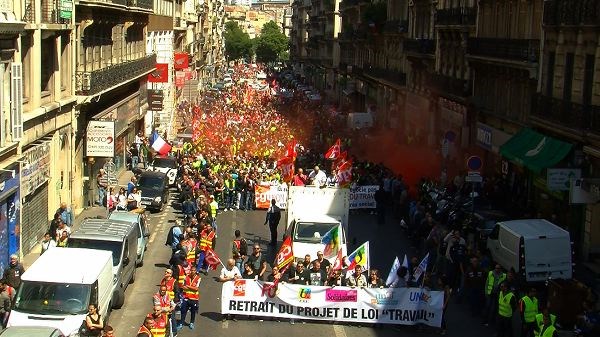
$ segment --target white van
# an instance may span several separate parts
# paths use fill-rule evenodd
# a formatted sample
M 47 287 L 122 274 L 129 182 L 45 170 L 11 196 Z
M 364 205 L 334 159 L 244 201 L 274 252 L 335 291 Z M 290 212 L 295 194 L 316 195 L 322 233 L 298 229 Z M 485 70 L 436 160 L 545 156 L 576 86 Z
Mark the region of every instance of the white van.
M 147 246 L 150 234 L 148 226 L 146 217 L 144 215 L 133 212 L 123 211 L 112 211 L 108 219 L 112 220 L 123 221 L 135 224 L 139 228 L 136 232 L 138 239 L 137 253 L 136 266 L 140 267 L 143 265 L 145 253 Z
M 528 282 L 545 281 L 549 279 L 572 279 L 572 250 L 569 232 L 544 219 L 524 219 L 498 222 L 487 239 L 487 247 L 491 254 L 492 259 L 508 270 L 512 268 Z
M 110 310 L 113 284 L 112 265 L 112 255 L 108 251 L 73 248 L 55 248 L 47 251 L 36 260 L 32 265 L 22 276 L 22 283 L 16 294 L 13 308 L 8 321 L 7 327 L 24 326 L 46 326 L 60 329 L 65 336 L 78 336 L 77 333 L 88 311 L 88 304 L 97 304 L 100 313 L 105 320 Z
M 85 219 L 81 224 L 79 228 L 73 232 L 69 238 L 69 247 L 95 249 L 111 252 L 113 264 L 113 281 L 114 283 L 112 305 L 114 309 L 120 309 L 124 303 L 126 289 L 129 284 L 135 282 L 136 268 L 135 262 L 137 258 L 138 248 L 139 227 L 130 222 L 105 219 Z

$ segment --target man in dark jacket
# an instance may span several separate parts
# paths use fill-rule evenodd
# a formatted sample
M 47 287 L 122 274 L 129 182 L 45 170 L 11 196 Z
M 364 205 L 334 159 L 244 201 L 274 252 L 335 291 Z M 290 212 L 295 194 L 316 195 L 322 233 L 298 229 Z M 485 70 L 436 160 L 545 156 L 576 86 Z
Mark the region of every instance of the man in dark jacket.
M 14 289 L 18 289 L 20 285 L 21 281 L 21 277 L 25 270 L 23 266 L 19 261 L 18 256 L 14 254 L 10 256 L 10 263 L 8 267 L 4 271 L 3 278 L 6 282 L 6 284 L 14 288 Z
M 267 212 L 265 222 L 264 224 L 265 226 L 268 222 L 271 235 L 271 239 L 270 246 L 276 246 L 277 242 L 277 229 L 279 222 L 281 218 L 281 210 L 276 204 L 276 200 L 272 198 L 271 205 Z

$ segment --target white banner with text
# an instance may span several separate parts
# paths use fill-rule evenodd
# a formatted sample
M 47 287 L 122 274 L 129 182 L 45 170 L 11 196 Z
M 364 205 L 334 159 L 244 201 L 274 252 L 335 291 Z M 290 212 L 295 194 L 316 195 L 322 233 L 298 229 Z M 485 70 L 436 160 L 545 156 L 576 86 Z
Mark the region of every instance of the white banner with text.
M 259 184 L 255 186 L 255 198 L 256 208 L 261 209 L 266 209 L 270 206 L 270 202 L 272 199 L 276 199 L 277 205 L 282 209 L 287 209 L 287 197 L 288 189 L 287 185 L 283 184 L 277 185 Z M 349 197 L 349 208 L 352 209 L 376 208 L 374 194 L 380 188 L 376 185 L 369 185 L 367 186 L 358 186 L 350 190 Z
M 221 310 L 223 314 L 247 315 L 296 319 L 320 320 L 362 323 L 397 324 L 407 325 L 422 324 L 437 327 L 441 325 L 443 301 L 443 292 L 416 288 L 357 288 L 343 287 L 309 286 L 281 283 L 275 289 L 267 283 L 251 280 L 240 279 L 223 283 Z

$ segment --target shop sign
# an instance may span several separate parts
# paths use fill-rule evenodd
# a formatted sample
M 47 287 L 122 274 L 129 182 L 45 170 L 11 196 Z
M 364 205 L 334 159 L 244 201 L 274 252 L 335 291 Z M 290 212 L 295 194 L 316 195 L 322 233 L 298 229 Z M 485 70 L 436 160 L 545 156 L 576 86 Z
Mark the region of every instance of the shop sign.
M 547 186 L 549 190 L 556 191 L 568 191 L 570 188 L 571 179 L 581 179 L 581 169 L 547 169 Z
M 177 71 L 176 74 L 175 79 L 175 83 L 176 87 L 181 88 L 185 85 L 185 76 L 186 76 L 184 71 Z
M 22 195 L 25 196 L 29 195 L 48 180 L 50 176 L 50 146 L 48 142 L 37 145 L 27 150 L 23 154 L 23 160 L 26 164 L 21 166 L 21 185 Z
M 594 178 L 583 178 L 581 179 L 574 179 L 570 185 L 569 202 L 572 204 L 594 204 L 600 202 L 600 179 Z
M 477 126 L 476 141 L 479 146 L 487 150 L 491 150 L 492 148 L 492 132 L 491 128 L 484 124 L 478 122 Z
M 115 123 L 112 121 L 89 121 L 86 133 L 86 157 L 107 157 L 111 158 L 114 157 L 115 143 Z
M 73 5 L 73 1 L 66 0 L 62 0 L 60 8 L 59 13 L 60 18 L 67 19 L 71 19 L 72 17 Z
M 149 104 L 149 110 L 152 111 L 162 111 L 163 109 L 163 101 L 161 100 L 157 100 L 159 101 L 150 101 Z
M 174 67 L 176 70 L 180 70 L 185 69 L 189 67 L 189 55 L 186 53 L 174 53 Z

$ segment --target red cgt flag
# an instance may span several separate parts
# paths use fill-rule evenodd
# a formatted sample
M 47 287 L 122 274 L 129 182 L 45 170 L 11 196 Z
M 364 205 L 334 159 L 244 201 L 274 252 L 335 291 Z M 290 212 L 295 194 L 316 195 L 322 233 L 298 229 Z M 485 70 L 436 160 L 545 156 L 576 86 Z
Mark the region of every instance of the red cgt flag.
M 334 262 L 331 266 L 328 275 L 328 277 L 331 277 L 335 271 L 344 269 L 343 268 L 343 261 L 342 250 L 338 248 L 338 252 L 336 258 Z
M 295 162 L 295 160 L 297 156 L 296 146 L 296 142 L 293 138 L 288 144 L 286 150 L 286 157 L 291 157 Z
M 341 141 L 338 137 L 335 144 L 329 148 L 329 149 L 325 154 L 325 159 L 335 159 L 340 155 L 341 149 Z
M 275 257 L 274 266 L 277 266 L 281 270 L 292 262 L 294 259 L 291 236 L 288 236 L 284 241 L 279 251 Z
M 214 270 L 219 266 L 217 265 L 223 265 L 222 261 L 221 260 L 213 249 L 207 246 L 207 250 L 205 252 L 205 262 L 208 266 L 209 269 Z
M 337 166 L 337 177 L 338 185 L 341 187 L 348 187 L 352 180 L 352 167 L 353 163 L 351 159 L 346 159 Z

